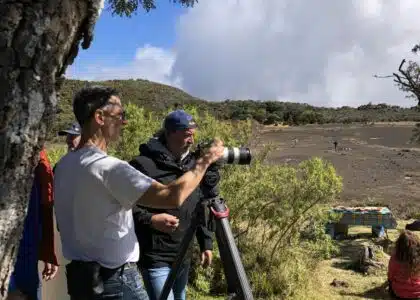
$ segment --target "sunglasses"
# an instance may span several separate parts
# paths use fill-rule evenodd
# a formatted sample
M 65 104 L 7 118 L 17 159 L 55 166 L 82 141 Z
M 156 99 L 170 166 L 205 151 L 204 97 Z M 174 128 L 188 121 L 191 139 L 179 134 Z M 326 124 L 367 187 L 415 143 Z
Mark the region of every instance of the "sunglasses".
M 126 112 L 123 108 L 122 111 L 116 115 L 113 115 L 111 114 L 107 111 L 101 110 L 110 117 L 114 119 L 116 119 L 122 122 L 123 125 L 127 124 Z M 111 103 L 111 105 L 115 105 L 120 106 L 119 104 L 115 104 Z
M 122 111 L 118 116 L 118 119 L 124 124 L 128 123 L 127 122 L 126 113 L 122 106 L 120 104 L 109 102 L 109 98 L 107 97 L 102 97 L 96 104 L 92 106 L 83 119 L 86 120 L 90 119 L 94 114 L 96 110 L 103 108 L 108 105 L 120 106 L 118 107 L 120 107 Z M 110 116 L 115 118 L 116 116 L 114 116 L 110 115 Z

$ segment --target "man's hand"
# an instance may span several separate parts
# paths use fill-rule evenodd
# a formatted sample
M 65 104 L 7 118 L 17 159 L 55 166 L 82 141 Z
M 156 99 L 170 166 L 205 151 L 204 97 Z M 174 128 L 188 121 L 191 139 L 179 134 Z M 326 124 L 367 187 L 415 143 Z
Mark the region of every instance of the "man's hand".
M 210 148 L 204 150 L 204 152 L 197 161 L 198 163 L 202 162 L 209 165 L 217 161 L 221 158 L 223 157 L 224 148 L 223 143 L 220 139 L 216 138 L 215 138 Z
M 203 268 L 206 268 L 211 265 L 212 261 L 212 251 L 210 250 L 205 250 L 205 251 L 201 253 L 201 264 Z
M 160 213 L 162 214 L 157 214 L 153 215 L 151 219 L 151 223 L 153 228 L 162 232 L 169 233 L 174 232 L 177 228 L 179 224 L 179 219 L 176 217 L 172 215 L 164 213 Z
M 54 278 L 56 275 L 58 270 L 58 266 L 50 263 L 44 262 L 44 269 L 42 273 L 42 278 L 47 281 Z

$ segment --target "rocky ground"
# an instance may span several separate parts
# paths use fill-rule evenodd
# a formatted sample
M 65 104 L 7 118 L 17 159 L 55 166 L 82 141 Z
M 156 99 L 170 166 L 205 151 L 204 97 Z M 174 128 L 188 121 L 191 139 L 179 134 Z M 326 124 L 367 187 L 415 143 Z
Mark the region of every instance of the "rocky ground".
M 290 127 L 286 128 L 272 127 L 265 127 L 259 135 L 259 145 L 271 143 L 275 149 L 269 154 L 269 161 L 275 163 L 287 163 L 294 164 L 314 156 L 321 157 L 333 163 L 338 173 L 343 179 L 343 191 L 338 203 L 349 205 L 362 205 L 389 206 L 394 214 L 399 218 L 415 217 L 420 207 L 420 184 L 417 180 L 420 176 L 420 146 L 409 143 L 413 128 L 413 124 L 407 123 L 399 123 L 395 124 L 355 125 L 337 125 Z M 333 141 L 337 141 L 337 152 L 334 148 Z

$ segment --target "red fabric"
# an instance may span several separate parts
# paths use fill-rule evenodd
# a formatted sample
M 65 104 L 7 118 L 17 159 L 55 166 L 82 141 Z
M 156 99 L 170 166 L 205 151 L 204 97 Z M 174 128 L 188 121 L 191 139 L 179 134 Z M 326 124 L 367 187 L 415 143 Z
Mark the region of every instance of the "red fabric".
M 416 298 L 420 298 L 420 275 L 411 277 L 408 270 L 406 266 L 398 262 L 394 254 L 389 261 L 388 272 L 388 279 L 391 283 L 391 287 L 395 294 L 399 297 L 409 299 Z
M 40 153 L 39 162 L 35 171 L 40 179 L 41 197 L 42 232 L 42 237 L 39 254 L 39 260 L 56 265 L 58 265 L 54 244 L 54 233 L 53 210 L 53 173 L 45 148 Z

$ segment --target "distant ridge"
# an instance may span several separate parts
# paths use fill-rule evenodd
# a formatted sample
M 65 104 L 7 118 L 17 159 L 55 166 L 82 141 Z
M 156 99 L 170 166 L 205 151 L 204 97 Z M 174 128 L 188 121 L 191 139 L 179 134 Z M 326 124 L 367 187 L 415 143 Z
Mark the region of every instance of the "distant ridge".
M 192 104 L 199 107 L 200 111 L 207 110 L 218 118 L 223 119 L 241 120 L 251 118 L 263 124 L 278 124 L 282 123 L 292 125 L 332 123 L 348 123 L 359 122 L 366 123 L 377 122 L 420 121 L 420 112 L 417 107 L 405 108 L 383 104 L 367 104 L 354 108 L 345 106 L 340 108 L 315 107 L 308 104 L 276 101 L 234 100 L 227 100 L 220 102 L 211 102 L 192 96 L 180 89 L 167 85 L 140 79 L 97 81 L 87 81 L 66 79 L 60 91 L 59 113 L 50 131 L 50 137 L 54 137 L 57 130 L 73 120 L 72 105 L 72 98 L 75 92 L 86 85 L 97 84 L 114 87 L 121 91 L 124 103 L 130 102 L 143 107 L 148 110 L 159 112 L 188 104 Z

